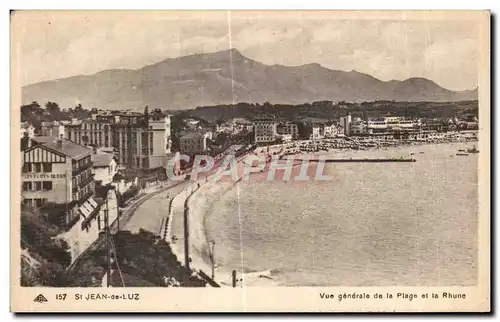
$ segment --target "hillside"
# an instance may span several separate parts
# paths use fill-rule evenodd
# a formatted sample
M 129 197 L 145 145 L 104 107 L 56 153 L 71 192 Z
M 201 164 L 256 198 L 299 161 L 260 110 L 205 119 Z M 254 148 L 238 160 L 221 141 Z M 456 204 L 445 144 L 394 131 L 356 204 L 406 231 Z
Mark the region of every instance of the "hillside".
M 168 110 L 181 110 L 237 102 L 287 104 L 300 104 L 306 102 L 325 100 L 355 102 L 381 100 L 410 101 L 453 101 L 477 99 L 477 90 L 456 92 L 448 90 L 425 78 L 412 78 L 402 81 L 393 80 L 385 82 L 366 74 L 355 71 L 348 72 L 328 69 L 318 64 L 309 64 L 298 66 L 266 65 L 243 56 L 239 51 L 234 49 L 206 54 L 198 54 L 165 60 L 136 70 L 120 69 L 102 71 L 92 75 L 83 75 L 33 84 L 22 88 L 22 103 L 55 101 L 63 108 L 74 107 L 78 102 L 87 108 L 142 110 L 145 105 Z

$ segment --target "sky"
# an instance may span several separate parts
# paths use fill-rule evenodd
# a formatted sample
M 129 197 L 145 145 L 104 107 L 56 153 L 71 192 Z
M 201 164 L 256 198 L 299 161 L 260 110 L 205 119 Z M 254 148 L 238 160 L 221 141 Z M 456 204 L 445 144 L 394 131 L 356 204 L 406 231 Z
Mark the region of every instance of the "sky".
M 402 80 L 412 77 L 425 77 L 450 90 L 474 89 L 478 84 L 479 26 L 473 19 L 446 19 L 433 16 L 424 20 L 402 14 L 384 16 L 383 20 L 370 17 L 314 12 L 214 12 L 65 12 L 19 12 L 12 17 L 13 29 L 12 51 L 19 59 L 18 76 L 22 85 L 83 74 L 92 74 L 102 70 L 118 68 L 135 69 L 166 59 L 198 53 L 211 52 L 236 48 L 245 56 L 268 65 L 277 64 L 293 66 L 311 63 L 318 63 L 327 68 L 348 71 L 355 70 L 366 73 L 385 81 L 393 79 Z

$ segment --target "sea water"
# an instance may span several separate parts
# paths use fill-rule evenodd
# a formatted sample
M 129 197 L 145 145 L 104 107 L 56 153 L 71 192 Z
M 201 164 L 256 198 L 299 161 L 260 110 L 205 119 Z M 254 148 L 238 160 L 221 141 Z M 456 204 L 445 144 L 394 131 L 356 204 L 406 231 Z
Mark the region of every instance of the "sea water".
M 336 157 L 408 157 L 411 152 L 418 162 L 410 163 L 327 163 L 324 172 L 332 178 L 323 182 L 307 181 L 303 182 L 254 180 L 239 183 L 214 200 L 205 217 L 206 240 L 215 240 L 217 266 L 226 271 L 233 269 L 242 272 L 270 270 L 277 285 L 292 286 L 379 286 L 475 285 L 477 281 L 477 233 L 478 199 L 477 173 L 478 155 L 456 156 L 457 149 L 465 148 L 465 143 L 428 145 L 365 151 L 349 151 L 335 154 Z

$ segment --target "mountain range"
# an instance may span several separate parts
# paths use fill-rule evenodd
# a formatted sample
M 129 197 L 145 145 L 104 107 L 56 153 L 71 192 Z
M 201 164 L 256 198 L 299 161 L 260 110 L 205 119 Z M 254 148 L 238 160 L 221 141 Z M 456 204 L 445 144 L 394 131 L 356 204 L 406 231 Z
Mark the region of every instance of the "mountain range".
M 246 57 L 235 49 L 211 53 L 197 54 L 176 58 L 171 58 L 137 69 L 117 69 L 105 70 L 92 75 L 81 75 L 27 85 L 22 88 L 22 104 L 38 101 L 41 105 L 48 101 L 56 102 L 63 108 L 73 107 L 80 102 L 85 108 L 144 110 L 144 106 L 169 110 L 181 110 L 205 106 L 243 102 L 251 103 L 298 104 L 323 100 L 355 102 L 381 100 L 410 101 L 456 101 L 477 99 L 477 90 L 455 91 L 448 90 L 425 78 L 416 77 L 400 81 L 396 80 L 384 81 L 357 71 L 348 72 L 328 69 L 315 63 L 298 66 L 266 65 Z

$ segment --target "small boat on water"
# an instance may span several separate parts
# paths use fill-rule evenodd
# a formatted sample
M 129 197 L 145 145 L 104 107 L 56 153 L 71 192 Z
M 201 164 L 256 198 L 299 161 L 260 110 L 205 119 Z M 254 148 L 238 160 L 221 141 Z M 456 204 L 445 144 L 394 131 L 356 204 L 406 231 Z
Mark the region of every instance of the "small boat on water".
M 459 152 L 455 154 L 458 156 L 467 156 L 470 154 L 462 152 Z
M 423 154 L 424 154 L 424 151 L 421 151 L 418 153 Z
M 479 150 L 474 146 L 472 149 L 468 149 L 467 152 L 470 153 L 479 153 Z

